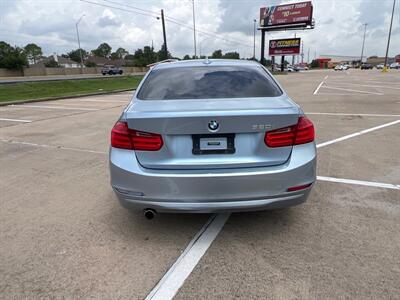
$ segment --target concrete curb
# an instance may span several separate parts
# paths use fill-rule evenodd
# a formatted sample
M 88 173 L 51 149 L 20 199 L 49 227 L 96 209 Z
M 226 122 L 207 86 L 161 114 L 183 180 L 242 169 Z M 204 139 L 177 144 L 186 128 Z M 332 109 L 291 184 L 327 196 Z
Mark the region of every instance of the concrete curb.
M 76 98 L 99 95 L 112 94 L 120 93 L 128 91 L 133 91 L 136 89 L 122 89 L 118 90 L 102 92 L 98 92 L 92 93 L 82 94 L 67 96 L 51 97 L 34 99 L 20 100 L 4 102 L 0 102 L 0 107 L 15 104 L 21 104 L 33 102 L 41 102 L 48 101 L 65 99 Z

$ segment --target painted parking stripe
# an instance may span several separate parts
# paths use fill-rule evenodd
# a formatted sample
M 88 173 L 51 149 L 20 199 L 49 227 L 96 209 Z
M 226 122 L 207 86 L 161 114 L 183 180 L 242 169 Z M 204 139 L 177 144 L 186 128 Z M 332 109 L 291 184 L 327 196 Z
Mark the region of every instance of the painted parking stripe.
M 73 107 L 65 107 L 53 106 L 35 105 L 10 105 L 6 107 L 21 108 L 34 108 L 54 109 L 69 110 L 73 110 L 92 111 L 96 111 L 100 109 L 89 108 Z
M 395 89 L 400 90 L 400 88 L 398 87 L 387 86 L 377 85 L 370 85 L 354 83 L 345 82 L 335 81 L 331 81 L 328 83 L 341 84 L 348 85 L 352 85 L 366 87 L 380 88 Z
M 326 86 L 326 85 L 322 87 L 326 89 L 331 89 L 344 91 L 360 93 L 370 94 L 377 95 L 385 95 L 382 93 L 370 92 L 366 91 L 350 89 L 337 87 Z
M 11 140 L 9 139 L 0 139 L 0 142 L 8 143 L 13 144 L 24 145 L 37 147 L 55 149 L 69 150 L 73 151 L 90 153 L 97 154 L 107 154 L 107 152 L 102 151 L 98 151 L 86 149 L 76 148 L 72 147 L 68 147 L 53 145 L 40 144 L 28 142 Z
M 400 190 L 400 185 L 383 183 L 376 182 L 364 181 L 348 179 L 339 178 L 322 176 L 317 176 L 317 180 L 323 181 L 327 181 L 332 182 L 349 184 L 354 185 L 359 185 L 372 187 L 376 187 L 389 189 L 393 189 Z
M 173 298 L 208 249 L 219 233 L 231 214 L 217 214 L 212 216 L 192 240 L 184 251 L 177 260 L 148 295 L 145 300 L 162 300 L 173 299 Z
M 394 125 L 400 123 L 400 120 L 397 120 L 392 122 L 383 124 L 378 126 L 367 129 L 351 134 L 332 140 L 322 143 L 317 145 L 317 148 L 325 147 L 326 146 L 339 142 L 349 139 L 377 130 Z
M 95 102 L 112 103 L 129 103 L 130 101 L 130 99 L 125 101 L 126 100 L 108 100 L 92 99 L 80 99 L 76 101 L 83 102 Z
M 33 121 L 30 120 L 16 119 L 0 118 L 0 121 L 5 121 L 16 122 L 29 123 Z
M 375 114 L 357 113 L 332 113 L 314 112 L 306 112 L 306 115 L 321 115 L 340 116 L 358 116 L 377 117 L 400 117 L 400 115 L 384 114 Z
M 321 81 L 320 83 L 315 90 L 314 89 L 313 95 L 317 95 L 317 94 L 319 90 L 322 86 L 324 83 L 324 81 Z

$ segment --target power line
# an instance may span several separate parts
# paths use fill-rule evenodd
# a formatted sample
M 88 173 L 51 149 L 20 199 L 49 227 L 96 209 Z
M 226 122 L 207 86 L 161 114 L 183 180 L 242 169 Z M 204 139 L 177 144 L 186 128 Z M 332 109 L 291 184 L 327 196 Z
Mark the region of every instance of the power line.
M 109 0 L 100 0 L 102 1 L 131 8 L 131 9 L 140 10 L 140 12 L 128 9 L 99 3 L 86 0 L 79 0 L 81 1 L 100 6 L 117 9 L 122 11 L 135 13 L 143 15 L 148 16 L 154 17 L 158 19 L 159 15 L 155 12 L 148 10 L 143 9 L 133 6 Z M 251 48 L 252 46 L 231 38 L 225 38 L 221 36 L 214 32 L 208 32 L 197 29 L 196 28 L 196 32 L 208 36 L 225 41 L 232 44 L 238 44 L 247 47 Z M 187 29 L 194 30 L 194 27 L 189 25 L 184 24 L 183 21 L 164 15 L 166 21 L 178 25 L 182 27 L 186 27 Z
M 81 0 L 79 1 L 84 2 L 99 6 L 111 8 L 116 9 L 121 11 L 130 12 L 146 16 L 149 16 L 154 18 L 159 19 L 159 16 L 155 16 L 151 14 L 129 10 L 117 7 L 104 4 L 99 3 L 86 0 Z

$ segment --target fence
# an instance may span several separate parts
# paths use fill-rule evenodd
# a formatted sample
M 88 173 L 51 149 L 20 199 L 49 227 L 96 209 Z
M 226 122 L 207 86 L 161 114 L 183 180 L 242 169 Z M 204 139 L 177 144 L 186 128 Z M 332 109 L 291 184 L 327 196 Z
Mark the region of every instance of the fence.
M 0 77 L 10 77 L 33 76 L 42 76 L 67 75 L 90 74 L 101 74 L 102 67 L 86 67 L 81 70 L 80 68 L 25 68 L 22 70 L 11 70 L 0 68 Z M 139 72 L 145 72 L 149 69 L 145 67 L 122 67 L 124 74 L 134 73 Z

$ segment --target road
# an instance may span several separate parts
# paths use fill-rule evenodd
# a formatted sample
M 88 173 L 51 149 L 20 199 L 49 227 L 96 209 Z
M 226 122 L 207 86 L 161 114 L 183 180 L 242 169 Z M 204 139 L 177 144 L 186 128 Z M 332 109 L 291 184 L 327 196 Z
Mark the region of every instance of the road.
M 57 75 L 39 76 L 17 77 L 0 77 L 0 84 L 8 84 L 28 82 L 48 81 L 69 80 L 76 80 L 89 79 L 108 78 L 112 78 L 117 77 L 122 75 L 107 75 L 103 76 L 102 74 L 80 74 L 78 75 Z M 134 76 L 137 75 L 143 75 L 146 73 L 144 72 L 137 72 L 133 73 L 128 74 Z M 121 76 L 127 76 L 125 74 Z
M 210 233 L 209 228 L 216 228 L 215 218 L 207 228 L 203 227 L 211 216 L 206 214 L 161 214 L 149 222 L 139 213 L 132 213 L 120 207 L 110 187 L 107 157 L 110 129 L 131 97 L 131 93 L 125 93 L 0 107 L 0 241 L 0 298 L 8 299 L 33 298 L 105 298 L 144 299 L 161 279 L 160 289 L 169 292 L 177 299 L 344 299 L 397 299 L 400 292 L 400 157 L 397 152 L 400 147 L 400 72 L 381 73 L 375 70 L 367 71 L 351 70 L 347 72 L 303 72 L 277 77 L 290 96 L 298 102 L 315 124 L 318 144 L 318 179 L 308 201 L 302 205 L 283 210 L 233 214 L 224 216 L 218 215 L 222 229 Z M 182 286 L 173 287 L 164 275 L 178 259 L 178 264 L 167 274 L 184 276 L 173 271 L 183 269 L 188 275 Z

